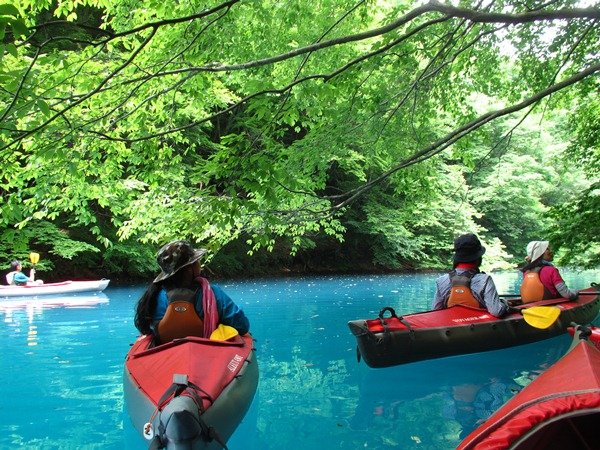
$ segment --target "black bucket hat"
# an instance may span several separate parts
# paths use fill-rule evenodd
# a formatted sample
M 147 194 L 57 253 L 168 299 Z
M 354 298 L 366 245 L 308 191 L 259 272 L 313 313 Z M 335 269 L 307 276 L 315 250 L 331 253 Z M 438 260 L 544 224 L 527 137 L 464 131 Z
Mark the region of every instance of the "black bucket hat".
M 176 240 L 165 245 L 157 252 L 157 262 L 161 269 L 161 273 L 154 279 L 154 284 L 172 276 L 178 271 L 183 268 L 194 263 L 207 253 L 207 249 L 194 249 L 189 242 L 181 240 Z
M 486 250 L 475 234 L 465 234 L 458 237 L 454 242 L 454 263 L 464 263 L 473 262 L 479 259 L 485 254 Z

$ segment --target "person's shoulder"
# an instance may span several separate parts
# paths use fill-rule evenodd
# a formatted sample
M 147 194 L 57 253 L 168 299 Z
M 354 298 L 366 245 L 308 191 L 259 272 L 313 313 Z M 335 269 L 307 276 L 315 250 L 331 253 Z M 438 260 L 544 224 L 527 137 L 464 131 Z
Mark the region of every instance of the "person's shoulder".
M 558 268 L 553 265 L 549 265 L 544 267 L 544 279 L 550 279 L 555 283 L 562 281 L 564 281 L 560 272 Z
M 168 300 L 167 292 L 165 288 L 163 287 L 161 287 L 156 294 L 156 297 L 159 302 L 167 302 Z
M 212 289 L 215 294 L 215 296 L 227 296 L 227 295 L 224 290 L 219 284 L 213 283 L 211 281 L 210 285 Z
M 493 281 L 493 277 L 489 274 L 485 272 L 478 272 L 473 276 L 472 280 L 483 281 L 487 281 L 488 279 Z
M 548 264 L 544 264 L 540 270 L 540 274 L 543 271 L 547 273 L 559 273 L 559 270 L 553 264 L 547 263 Z

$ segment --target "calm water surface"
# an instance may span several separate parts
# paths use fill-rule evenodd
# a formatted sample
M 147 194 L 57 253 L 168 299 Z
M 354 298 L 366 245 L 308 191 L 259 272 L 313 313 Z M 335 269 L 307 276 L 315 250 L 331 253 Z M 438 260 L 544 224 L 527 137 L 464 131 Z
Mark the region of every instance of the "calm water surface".
M 427 309 L 432 299 L 436 274 L 414 275 L 327 277 L 241 281 L 216 281 L 244 308 L 251 321 L 260 368 L 259 390 L 250 410 L 229 443 L 230 450 L 311 449 L 453 449 L 467 433 L 565 352 L 570 342 L 566 335 L 541 342 L 497 351 L 432 360 L 384 369 L 371 369 L 356 360 L 356 341 L 347 328 L 348 320 L 374 317 L 383 306 L 393 306 L 399 314 Z M 0 299 L 0 335 L 2 354 L 0 365 L 0 448 L 63 449 L 146 449 L 148 444 L 136 435 L 123 408 L 122 377 L 124 357 L 137 334 L 132 322 L 134 304 L 146 286 L 110 287 L 102 294 L 31 300 Z M 562 273 L 570 287 L 582 289 L 592 281 L 600 282 L 600 271 Z M 515 293 L 518 276 L 514 273 L 493 274 L 500 293 Z

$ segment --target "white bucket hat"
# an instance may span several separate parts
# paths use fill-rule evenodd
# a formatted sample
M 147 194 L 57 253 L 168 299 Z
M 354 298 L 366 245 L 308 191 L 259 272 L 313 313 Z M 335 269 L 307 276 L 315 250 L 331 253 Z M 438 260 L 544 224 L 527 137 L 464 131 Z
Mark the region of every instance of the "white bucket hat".
M 549 241 L 531 241 L 527 246 L 527 255 L 531 263 L 536 260 L 542 256 L 549 246 Z

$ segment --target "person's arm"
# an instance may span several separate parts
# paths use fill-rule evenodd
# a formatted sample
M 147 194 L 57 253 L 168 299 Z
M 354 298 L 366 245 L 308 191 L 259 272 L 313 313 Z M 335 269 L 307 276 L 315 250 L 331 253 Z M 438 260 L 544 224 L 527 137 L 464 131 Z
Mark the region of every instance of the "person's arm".
M 571 290 L 569 289 L 564 282 L 560 282 L 557 284 L 555 284 L 555 287 L 559 293 L 563 298 L 567 298 L 571 300 L 573 300 L 577 299 L 578 295 L 577 291 Z
M 487 278 L 484 280 L 484 284 L 482 294 L 485 305 L 488 312 L 496 317 L 501 318 L 509 312 L 509 308 L 508 305 L 500 300 L 498 293 L 493 280 L 490 275 L 483 275 Z
M 217 285 L 211 284 L 215 297 L 219 314 L 220 322 L 225 325 L 231 326 L 237 330 L 241 336 L 249 332 L 250 323 L 243 310 Z
M 162 288 L 157 295 L 156 302 L 156 307 L 152 317 L 153 322 L 159 321 L 164 317 L 168 304 L 168 300 L 166 291 Z
M 567 287 L 567 285 L 560 274 L 557 268 L 551 265 L 542 268 L 540 272 L 540 279 L 542 276 L 542 271 L 544 277 L 546 281 L 542 280 L 542 282 L 548 283 L 548 280 L 556 290 L 561 297 L 566 298 L 570 300 L 575 300 L 577 297 L 577 291 L 573 291 Z
M 558 292 L 563 298 L 567 298 L 571 300 L 575 300 L 578 296 L 577 291 L 570 290 L 567 286 L 559 272 L 559 271 L 556 267 L 550 266 L 551 271 L 550 274 L 550 278 L 552 283 Z
M 445 308 L 445 301 L 447 300 L 451 286 L 448 276 L 441 276 L 436 281 L 436 289 L 432 306 L 431 310 L 439 310 Z

